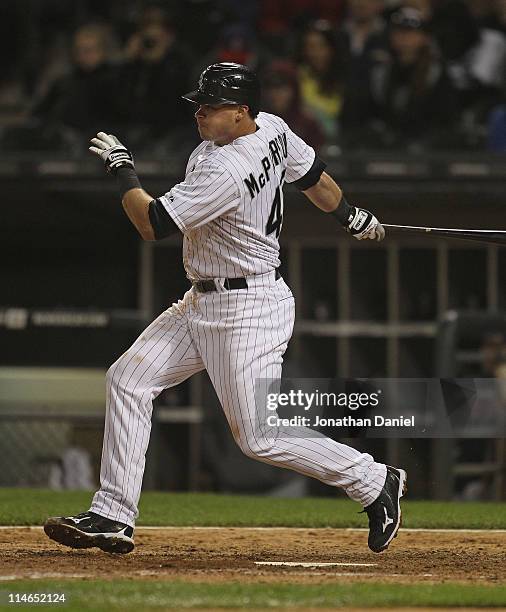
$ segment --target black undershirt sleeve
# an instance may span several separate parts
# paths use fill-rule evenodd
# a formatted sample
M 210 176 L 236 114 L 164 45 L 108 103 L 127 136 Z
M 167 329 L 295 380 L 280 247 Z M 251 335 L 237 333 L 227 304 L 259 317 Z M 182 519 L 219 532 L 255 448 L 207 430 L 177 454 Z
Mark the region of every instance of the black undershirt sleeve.
M 150 221 L 156 240 L 160 240 L 179 231 L 178 227 L 159 199 L 155 199 L 150 202 L 148 212 Z
M 308 189 L 316 184 L 319 180 L 323 172 L 326 167 L 326 163 L 321 160 L 317 155 L 312 165 L 312 166 L 306 174 L 298 180 L 291 183 L 300 190 L 303 191 Z

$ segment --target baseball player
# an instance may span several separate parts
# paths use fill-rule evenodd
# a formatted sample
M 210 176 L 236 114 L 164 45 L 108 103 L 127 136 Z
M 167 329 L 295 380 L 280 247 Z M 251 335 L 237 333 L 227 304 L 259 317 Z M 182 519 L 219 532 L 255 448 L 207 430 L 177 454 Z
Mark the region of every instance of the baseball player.
M 400 500 L 405 489 L 406 472 L 377 462 L 372 457 L 315 432 L 296 427 L 283 430 L 259 422 L 256 395 L 259 379 L 280 380 L 283 357 L 294 325 L 294 297 L 279 273 L 279 237 L 283 221 L 283 185 L 289 182 L 301 190 L 314 205 L 338 220 L 355 238 L 383 240 L 384 229 L 372 213 L 349 204 L 311 147 L 298 137 L 281 118 L 259 111 L 260 87 L 256 75 L 245 66 L 228 62 L 211 65 L 201 73 L 197 90 L 182 96 L 196 105 L 195 117 L 202 142 L 189 157 L 184 180 L 157 198 L 143 190 L 135 171 L 132 154 L 112 135 L 99 131 L 89 150 L 103 159 L 107 171 L 116 176 L 125 212 L 144 240 L 158 240 L 178 231 L 183 233 L 183 261 L 191 286 L 182 299 L 163 312 L 108 370 L 106 415 L 101 470 L 101 484 L 88 511 L 74 516 L 49 518 L 43 528 L 51 539 L 73 548 L 97 547 L 111 553 L 128 553 L 134 549 L 133 536 L 151 426 L 152 403 L 162 390 L 176 385 L 197 372 L 207 369 L 236 442 L 248 457 L 293 470 L 344 490 L 349 497 L 362 505 L 369 518 L 369 547 L 377 553 L 387 548 L 399 529 L 401 517 Z

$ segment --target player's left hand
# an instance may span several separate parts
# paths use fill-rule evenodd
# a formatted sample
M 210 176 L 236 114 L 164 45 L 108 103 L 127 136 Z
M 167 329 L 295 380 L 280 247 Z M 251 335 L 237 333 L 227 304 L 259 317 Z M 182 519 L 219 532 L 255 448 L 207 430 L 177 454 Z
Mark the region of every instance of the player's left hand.
M 113 135 L 102 132 L 98 132 L 97 136 L 91 139 L 92 146 L 88 147 L 90 151 L 98 156 L 104 161 L 105 167 L 108 172 L 115 173 L 118 168 L 126 166 L 134 168 L 133 156 L 129 150 Z
M 380 241 L 385 237 L 385 231 L 383 227 L 376 217 L 370 211 L 357 207 L 353 207 L 348 219 L 346 229 L 352 236 L 359 240 L 370 239 Z

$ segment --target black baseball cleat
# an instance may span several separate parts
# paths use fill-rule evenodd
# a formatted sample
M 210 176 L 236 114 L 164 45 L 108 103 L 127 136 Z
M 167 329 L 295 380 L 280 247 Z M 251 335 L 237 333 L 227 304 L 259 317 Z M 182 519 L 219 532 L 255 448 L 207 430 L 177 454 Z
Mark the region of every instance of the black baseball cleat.
M 378 498 L 371 504 L 363 509 L 367 513 L 369 520 L 369 529 L 368 546 L 374 552 L 378 553 L 387 549 L 390 543 L 397 535 L 401 522 L 401 514 L 400 499 L 406 491 L 407 473 L 403 470 L 387 466 L 387 473 L 384 486 Z
M 124 524 L 101 516 L 89 511 L 67 517 L 49 517 L 44 524 L 44 531 L 49 538 L 59 543 L 72 548 L 88 548 L 97 547 L 104 552 L 122 554 L 129 553 L 134 549 L 133 528 Z

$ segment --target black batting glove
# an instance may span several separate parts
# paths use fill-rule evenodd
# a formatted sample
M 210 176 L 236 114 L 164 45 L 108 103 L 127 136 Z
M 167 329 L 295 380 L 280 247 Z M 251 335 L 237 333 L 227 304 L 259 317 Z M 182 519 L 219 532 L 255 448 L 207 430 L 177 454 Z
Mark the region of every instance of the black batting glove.
M 119 167 L 129 167 L 133 169 L 134 165 L 132 153 L 113 135 L 99 132 L 95 138 L 91 139 L 92 146 L 88 147 L 90 151 L 100 157 L 104 162 L 107 172 L 115 174 Z

